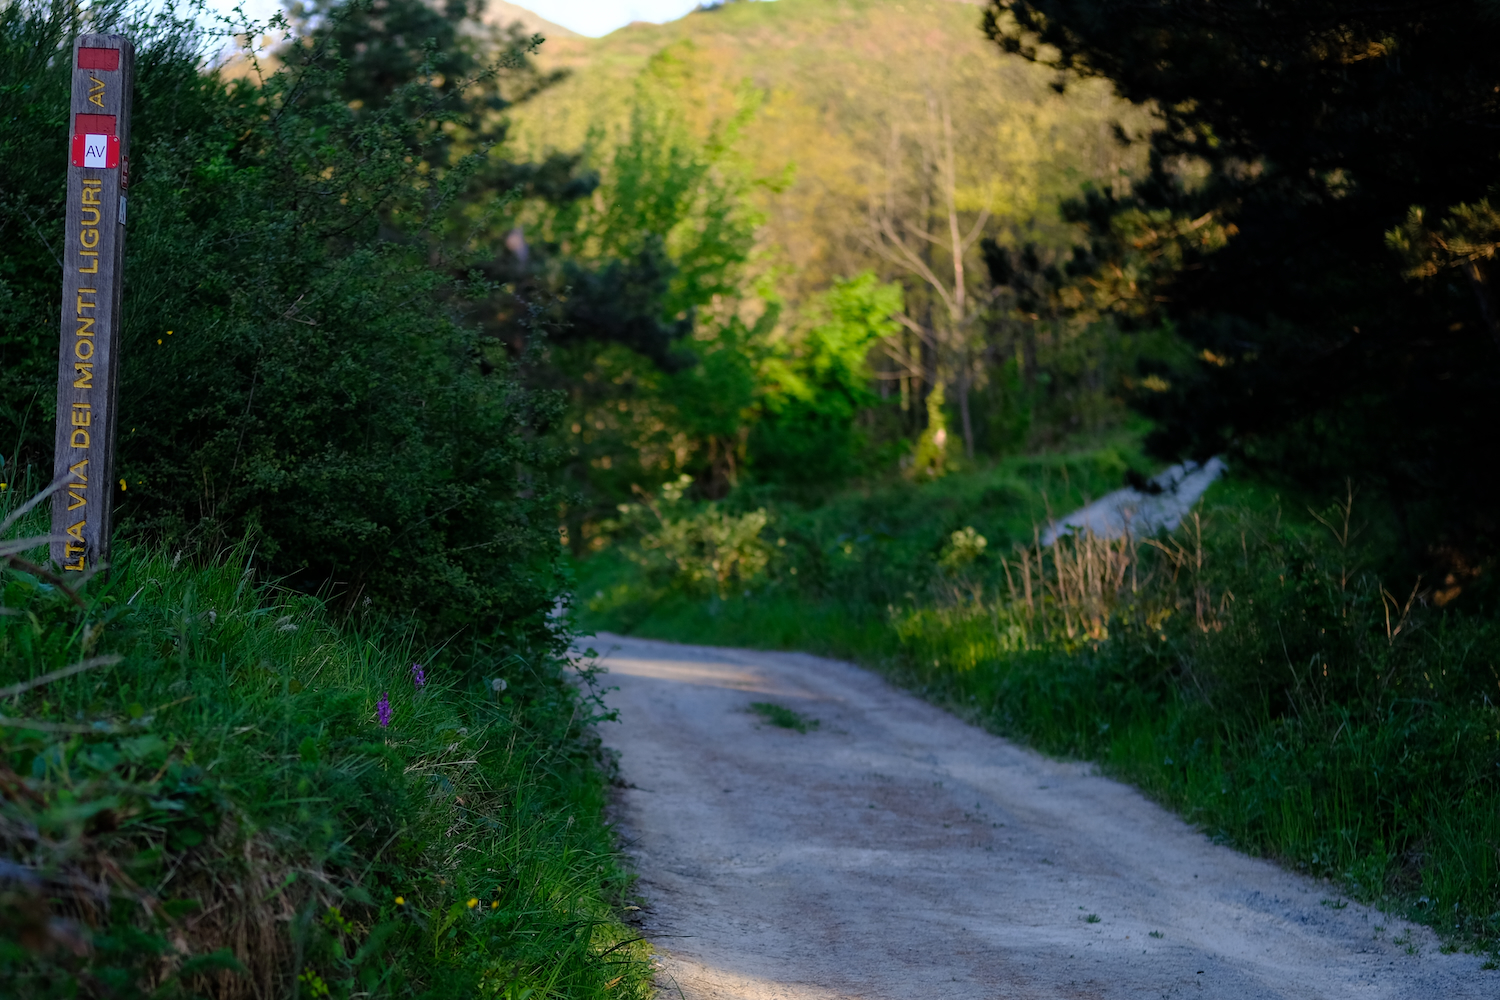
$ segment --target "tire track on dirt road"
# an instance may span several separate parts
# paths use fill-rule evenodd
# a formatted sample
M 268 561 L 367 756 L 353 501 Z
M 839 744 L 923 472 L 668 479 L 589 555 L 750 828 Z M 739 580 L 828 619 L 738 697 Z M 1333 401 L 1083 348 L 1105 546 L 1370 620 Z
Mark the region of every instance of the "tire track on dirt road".
M 641 926 L 659 949 L 663 995 L 703 1000 L 972 1000 L 1104 997 L 1355 998 L 1493 998 L 1500 994 L 1500 974 L 1482 971 L 1476 955 L 1441 955 L 1433 934 L 1342 899 L 1333 888 L 1217 845 L 1129 787 L 1094 774 L 1087 765 L 1054 761 L 984 732 L 854 666 L 807 655 L 685 646 L 604 634 L 596 638 L 620 721 L 601 726 L 604 743 L 619 751 L 623 781 L 614 814 L 640 874 Z M 753 701 L 772 701 L 822 723 L 806 735 L 767 724 L 747 709 Z

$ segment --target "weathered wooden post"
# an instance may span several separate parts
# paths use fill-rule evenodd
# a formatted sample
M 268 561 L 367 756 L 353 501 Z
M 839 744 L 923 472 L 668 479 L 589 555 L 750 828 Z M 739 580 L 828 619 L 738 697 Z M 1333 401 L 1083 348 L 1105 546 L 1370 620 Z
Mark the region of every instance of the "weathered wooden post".
M 108 558 L 111 528 L 118 358 L 134 48 L 124 35 L 84 34 L 77 39 L 74 50 L 63 274 L 54 478 L 67 477 L 53 497 L 53 534 L 65 539 L 52 542 L 52 558 L 64 571 L 81 572 Z

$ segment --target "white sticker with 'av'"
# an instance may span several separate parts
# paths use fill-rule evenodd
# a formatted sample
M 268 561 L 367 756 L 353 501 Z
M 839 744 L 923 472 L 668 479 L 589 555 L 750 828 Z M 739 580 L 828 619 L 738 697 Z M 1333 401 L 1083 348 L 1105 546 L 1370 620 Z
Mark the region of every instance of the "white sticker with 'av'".
M 102 134 L 85 134 L 84 139 L 84 158 L 83 166 L 90 168 L 106 168 L 108 164 L 108 154 L 109 136 Z

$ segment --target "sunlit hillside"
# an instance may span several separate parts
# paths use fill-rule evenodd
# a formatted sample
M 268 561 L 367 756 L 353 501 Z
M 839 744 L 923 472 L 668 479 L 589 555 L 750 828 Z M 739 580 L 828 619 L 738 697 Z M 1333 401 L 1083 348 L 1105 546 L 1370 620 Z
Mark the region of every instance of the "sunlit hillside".
M 779 0 L 773 3 L 732 3 L 663 25 L 634 24 L 602 38 L 553 37 L 544 45 L 543 65 L 572 69 L 572 77 L 515 111 L 513 137 L 526 152 L 606 147 L 628 118 L 639 79 L 649 65 L 673 78 L 685 115 L 705 134 L 748 105 L 756 108 L 740 138 L 743 161 L 764 183 L 757 196 L 766 218 L 761 237 L 784 293 L 794 299 L 871 265 L 887 270 L 869 246 L 872 207 L 897 191 L 942 199 L 949 152 L 957 203 L 970 219 L 987 208 L 993 216 L 987 227 L 1005 243 L 1039 237 L 1048 242 L 1067 238 L 1058 222 L 1057 200 L 1087 184 L 1117 183 L 1140 166 L 1142 152 L 1116 140 L 1115 123 L 1138 135 L 1147 116 L 1115 98 L 1098 81 L 1071 85 L 1063 96 L 1054 91 L 1055 73 L 1005 55 L 981 33 L 979 7 L 938 0 Z

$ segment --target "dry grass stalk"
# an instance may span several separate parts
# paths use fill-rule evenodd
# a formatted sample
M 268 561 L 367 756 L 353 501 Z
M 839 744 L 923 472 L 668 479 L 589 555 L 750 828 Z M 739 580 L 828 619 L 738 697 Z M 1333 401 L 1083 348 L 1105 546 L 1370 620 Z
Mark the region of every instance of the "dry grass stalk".
M 1098 641 L 1108 637 L 1109 621 L 1127 599 L 1137 604 L 1149 627 L 1158 628 L 1175 610 L 1192 605 L 1197 626 L 1204 632 L 1221 630 L 1233 593 L 1214 594 L 1204 581 L 1205 556 L 1202 521 L 1196 513 L 1183 529 L 1164 539 L 1138 539 L 1129 534 L 1111 539 L 1086 529 L 1059 537 L 1050 547 L 1041 545 L 1039 529 L 1035 529 L 1031 546 L 1018 546 L 1010 556 L 1001 559 L 1011 609 L 1024 617 L 1028 628 L 1040 628 L 1042 641 L 1050 641 L 1054 627 L 1068 639 Z M 1160 559 L 1143 559 L 1147 546 L 1159 553 Z M 1187 594 L 1178 588 L 1187 583 Z

